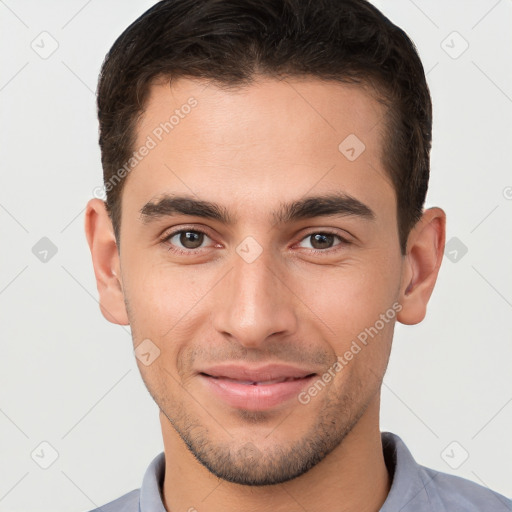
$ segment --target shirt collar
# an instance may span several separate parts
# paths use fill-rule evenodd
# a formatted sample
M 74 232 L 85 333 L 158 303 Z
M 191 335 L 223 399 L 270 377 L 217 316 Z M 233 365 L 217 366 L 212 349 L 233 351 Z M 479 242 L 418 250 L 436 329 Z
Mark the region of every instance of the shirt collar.
M 139 512 L 167 512 L 163 504 L 161 491 L 165 473 L 165 453 L 163 452 L 156 456 L 153 460 L 146 471 L 140 491 Z
M 402 512 L 432 510 L 431 495 L 426 490 L 438 473 L 432 470 L 428 475 L 417 463 L 401 438 L 395 434 L 384 431 L 381 435 L 385 461 L 392 480 L 391 488 L 380 512 Z
M 381 435 L 385 461 L 392 480 L 390 491 L 382 507 L 379 512 L 400 512 L 430 510 L 431 506 L 426 488 L 438 473 L 433 471 L 433 477 L 420 471 L 421 467 L 417 464 L 409 450 L 399 436 L 384 431 Z M 163 503 L 161 491 L 165 472 L 165 454 L 162 452 L 152 461 L 145 474 L 140 492 L 139 512 L 166 512 Z

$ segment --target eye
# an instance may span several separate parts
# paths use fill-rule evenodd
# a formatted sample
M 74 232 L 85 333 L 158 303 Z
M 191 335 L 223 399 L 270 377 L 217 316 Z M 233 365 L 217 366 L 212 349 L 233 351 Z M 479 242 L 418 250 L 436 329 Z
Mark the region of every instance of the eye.
M 161 242 L 168 246 L 168 250 L 180 253 L 189 253 L 206 247 L 205 242 L 212 241 L 210 237 L 203 231 L 196 229 L 180 229 L 166 234 Z M 328 250 L 340 245 L 350 245 L 349 241 L 337 234 L 322 231 L 310 233 L 299 242 L 299 246 L 310 250 L 314 252 L 327 252 Z
M 298 245 L 316 251 L 325 251 L 326 249 L 330 249 L 338 245 L 350 243 L 345 239 L 339 235 L 333 233 L 325 232 L 314 232 L 316 233 L 311 233 L 304 238 L 302 240 Z M 309 246 L 301 245 L 305 242 L 307 243 L 309 240 Z M 335 243 L 337 239 L 339 243 Z
M 175 250 L 179 252 L 183 252 L 192 251 L 196 249 L 202 248 L 203 243 L 207 240 L 212 240 L 201 230 L 183 229 L 181 230 L 172 232 L 166 235 L 162 242 L 170 245 L 169 250 Z

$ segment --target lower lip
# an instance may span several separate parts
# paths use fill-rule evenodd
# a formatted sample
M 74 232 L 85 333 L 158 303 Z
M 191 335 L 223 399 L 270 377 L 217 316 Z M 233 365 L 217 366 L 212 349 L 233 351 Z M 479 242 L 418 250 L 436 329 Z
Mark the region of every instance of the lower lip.
M 304 378 L 266 385 L 264 384 L 259 385 L 243 384 L 233 380 L 228 379 L 216 378 L 202 374 L 201 373 L 200 377 L 210 391 L 223 400 L 224 402 L 233 407 L 252 411 L 269 409 L 285 402 L 293 398 L 297 398 L 301 391 L 314 379 L 314 375 Z

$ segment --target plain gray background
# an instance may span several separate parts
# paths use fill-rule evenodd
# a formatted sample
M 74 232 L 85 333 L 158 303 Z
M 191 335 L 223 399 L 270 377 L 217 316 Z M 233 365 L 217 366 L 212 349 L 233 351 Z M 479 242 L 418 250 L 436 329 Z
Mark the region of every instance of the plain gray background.
M 157 409 L 141 381 L 134 359 L 129 328 L 109 324 L 100 314 L 92 265 L 83 230 L 85 204 L 102 181 L 94 93 L 101 62 L 117 36 L 154 1 L 115 0 L 29 1 L 1 0 L 0 5 L 1 62 L 0 97 L 2 135 L 0 209 L 2 244 L 0 274 L 1 355 L 0 360 L 0 511 L 83 511 L 105 503 L 140 485 L 150 460 L 163 449 Z M 433 97 L 435 119 L 430 190 L 426 206 L 442 206 L 448 214 L 448 248 L 425 322 L 415 327 L 397 326 L 391 362 L 383 385 L 381 428 L 402 436 L 419 463 L 481 483 L 507 495 L 512 495 L 512 350 L 510 322 L 512 318 L 512 153 L 512 67 L 510 63 L 512 0 L 446 1 L 379 0 L 374 3 L 413 38 L 422 58 Z

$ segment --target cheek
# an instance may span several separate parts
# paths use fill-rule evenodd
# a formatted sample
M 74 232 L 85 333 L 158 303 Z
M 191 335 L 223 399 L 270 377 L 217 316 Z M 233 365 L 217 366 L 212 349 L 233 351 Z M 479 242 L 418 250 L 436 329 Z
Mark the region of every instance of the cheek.
M 157 348 L 158 356 L 149 366 L 138 360 L 137 363 L 144 382 L 158 403 L 165 400 L 173 400 L 174 393 L 179 393 L 179 384 L 182 378 L 179 367 L 180 354 L 194 336 L 194 331 L 200 324 L 196 317 L 199 310 L 196 306 L 207 290 L 199 290 L 198 285 L 201 280 L 193 276 L 193 272 L 172 269 L 167 265 L 153 263 L 146 265 L 140 264 L 131 266 L 125 265 L 126 274 L 129 278 L 124 290 L 130 306 L 130 322 L 134 347 L 142 346 L 149 339 Z
M 132 268 L 127 268 L 126 273 L 129 277 L 125 292 L 128 296 L 132 311 L 138 324 L 143 325 L 158 337 L 163 337 L 173 329 L 183 319 L 189 315 L 212 286 L 209 279 L 203 275 L 199 278 L 199 272 L 195 271 L 192 266 L 185 268 L 178 268 L 165 264 L 157 263 L 149 266 L 133 264 Z
M 329 339 L 333 340 L 332 344 L 337 353 L 342 350 L 346 344 L 366 329 L 374 325 L 384 313 L 391 308 L 398 296 L 400 276 L 399 267 L 396 262 L 380 263 L 376 257 L 371 263 L 365 265 L 364 262 L 319 268 L 315 273 L 302 274 L 300 281 L 300 295 L 318 322 L 325 325 L 325 332 Z M 381 329 L 383 336 L 389 336 L 388 324 Z
M 211 310 L 208 301 L 208 293 L 219 279 L 214 272 L 200 272 L 193 265 L 179 268 L 171 266 L 167 263 L 152 263 L 146 265 L 140 264 L 130 268 L 126 265 L 126 274 L 130 276 L 125 292 L 130 304 L 130 321 L 134 348 L 144 340 L 149 339 L 158 347 L 159 356 L 151 366 L 138 365 L 148 388 L 156 390 L 173 389 L 176 382 L 179 382 L 189 374 L 188 359 L 183 359 L 183 354 L 191 350 L 196 340 L 207 339 L 208 315 Z

